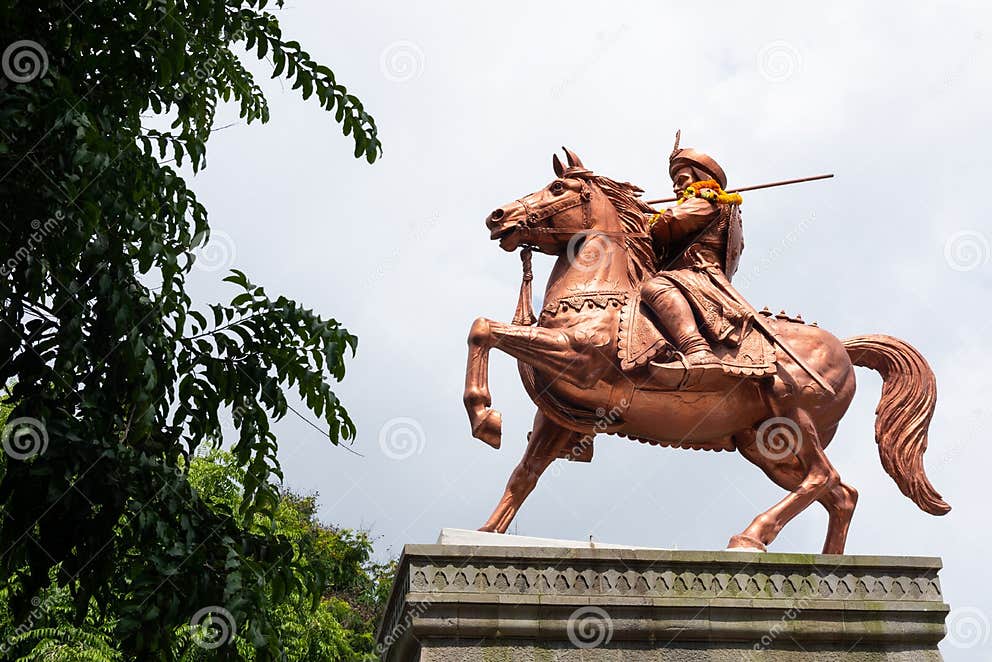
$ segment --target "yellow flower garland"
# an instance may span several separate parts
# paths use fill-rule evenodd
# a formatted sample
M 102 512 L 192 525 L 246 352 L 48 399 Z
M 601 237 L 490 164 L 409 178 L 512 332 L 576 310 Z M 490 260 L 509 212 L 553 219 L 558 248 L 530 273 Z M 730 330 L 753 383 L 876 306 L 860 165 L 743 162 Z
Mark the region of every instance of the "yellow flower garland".
M 698 197 L 721 204 L 742 204 L 742 196 L 738 193 L 728 193 L 723 190 L 715 180 L 711 179 L 692 183 L 685 190 L 682 195 L 676 203 L 679 204 L 690 198 Z
M 676 205 L 681 204 L 688 199 L 698 197 L 719 204 L 732 204 L 741 205 L 743 200 L 739 193 L 726 193 L 714 179 L 696 181 L 689 185 L 683 192 L 682 196 L 676 201 Z M 649 221 L 649 225 L 654 225 L 661 217 L 664 212 L 653 216 Z

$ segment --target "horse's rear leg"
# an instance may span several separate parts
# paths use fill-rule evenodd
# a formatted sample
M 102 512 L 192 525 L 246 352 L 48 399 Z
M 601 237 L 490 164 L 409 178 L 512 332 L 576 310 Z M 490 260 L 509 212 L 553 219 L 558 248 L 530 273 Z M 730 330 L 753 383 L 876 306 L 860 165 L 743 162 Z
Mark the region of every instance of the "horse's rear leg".
M 775 403 L 774 410 L 777 416 L 759 425 L 755 444 L 757 452 L 771 458 L 786 459 L 792 454 L 798 462 L 801 478 L 789 494 L 772 508 L 758 516 L 742 533 L 731 538 L 728 548 L 748 548 L 764 550 L 775 538 L 784 526 L 813 502 L 823 499 L 840 483 L 838 474 L 824 454 L 820 445 L 816 429 L 809 414 L 802 408 Z M 794 483 L 795 477 L 790 478 L 788 469 L 780 469 L 780 463 L 773 465 L 772 471 L 781 474 L 776 481 L 782 480 L 784 484 Z
M 844 554 L 848 532 L 858 498 L 858 493 L 856 489 L 843 483 L 838 483 L 821 501 L 828 511 L 829 519 L 827 534 L 823 549 L 823 554 Z
M 771 480 L 790 493 L 799 487 L 805 475 L 802 464 L 794 454 L 780 455 L 756 444 L 756 430 L 734 434 L 738 452 L 762 470 Z M 858 493 L 854 488 L 840 482 L 818 500 L 828 512 L 829 521 L 827 533 L 823 548 L 823 554 L 843 554 L 849 527 L 857 501 Z
M 505 532 L 524 501 L 534 488 L 540 476 L 553 461 L 560 456 L 563 450 L 577 441 L 583 435 L 560 427 L 548 419 L 538 411 L 524 456 L 510 476 L 504 494 L 490 518 L 479 530 L 488 531 Z

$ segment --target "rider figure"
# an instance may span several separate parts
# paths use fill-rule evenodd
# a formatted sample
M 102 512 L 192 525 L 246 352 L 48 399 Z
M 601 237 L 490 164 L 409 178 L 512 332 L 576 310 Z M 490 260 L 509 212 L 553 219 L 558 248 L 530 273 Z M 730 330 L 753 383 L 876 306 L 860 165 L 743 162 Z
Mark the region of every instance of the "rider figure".
M 674 192 L 680 198 L 678 204 L 651 218 L 651 233 L 662 270 L 642 284 L 642 299 L 651 309 L 690 369 L 702 370 L 720 367 L 720 362 L 709 343 L 739 344 L 748 316 L 747 311 L 727 294 L 720 281 L 728 283 L 736 268 L 743 246 L 739 208 L 740 195 L 724 193 L 727 182 L 725 173 L 716 161 L 706 154 L 690 148 L 679 149 L 677 135 L 669 166 Z

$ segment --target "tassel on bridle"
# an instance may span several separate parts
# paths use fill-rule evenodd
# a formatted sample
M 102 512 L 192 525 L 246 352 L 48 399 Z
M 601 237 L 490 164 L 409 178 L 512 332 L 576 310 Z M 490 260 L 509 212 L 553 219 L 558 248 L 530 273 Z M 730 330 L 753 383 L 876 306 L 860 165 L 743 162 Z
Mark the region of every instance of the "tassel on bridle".
M 532 306 L 532 288 L 531 284 L 533 279 L 532 264 L 531 260 L 532 256 L 532 248 L 526 247 L 521 250 L 522 272 L 522 279 L 519 298 L 517 306 L 512 322 L 513 325 L 531 326 L 537 322 Z

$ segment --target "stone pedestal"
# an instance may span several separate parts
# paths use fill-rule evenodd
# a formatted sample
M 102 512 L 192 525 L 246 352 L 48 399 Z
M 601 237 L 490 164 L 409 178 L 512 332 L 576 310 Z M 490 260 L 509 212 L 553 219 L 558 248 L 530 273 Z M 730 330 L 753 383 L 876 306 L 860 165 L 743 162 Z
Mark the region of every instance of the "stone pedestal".
M 382 659 L 391 662 L 515 662 L 519 661 L 646 662 L 703 660 L 735 662 L 742 660 L 861 662 L 918 662 L 942 659 L 936 648 L 945 633 L 944 620 L 949 608 L 943 601 L 938 576 L 939 558 L 840 556 L 760 553 L 439 544 L 406 546 L 378 639 Z

